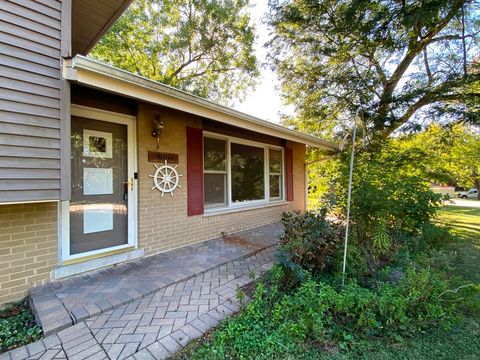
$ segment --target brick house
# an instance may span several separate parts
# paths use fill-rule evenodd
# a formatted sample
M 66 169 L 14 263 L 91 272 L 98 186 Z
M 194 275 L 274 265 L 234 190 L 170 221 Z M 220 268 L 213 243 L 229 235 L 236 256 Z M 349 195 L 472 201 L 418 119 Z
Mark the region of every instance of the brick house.
M 129 0 L 0 0 L 0 305 L 24 297 L 29 289 L 54 279 L 72 275 L 217 237 L 222 233 L 229 233 L 278 221 L 282 212 L 295 209 L 304 210 L 306 205 L 305 158 L 306 146 L 336 149 L 336 145 L 262 120 L 95 61 L 84 56 L 129 4 Z

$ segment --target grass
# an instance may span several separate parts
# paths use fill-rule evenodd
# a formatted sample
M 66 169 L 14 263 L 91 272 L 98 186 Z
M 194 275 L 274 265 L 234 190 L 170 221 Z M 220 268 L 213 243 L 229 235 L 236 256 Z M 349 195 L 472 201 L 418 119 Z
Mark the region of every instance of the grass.
M 348 360 L 353 359 L 413 359 L 417 360 L 426 359 L 458 359 L 467 360 L 480 359 L 480 314 L 477 310 L 467 314 L 450 330 L 438 328 L 406 339 L 400 342 L 390 342 L 384 339 L 374 340 L 362 343 L 355 351 L 349 351 L 339 352 L 335 346 L 328 351 L 312 347 L 306 347 L 303 353 L 295 358 L 300 359 Z M 455 241 L 444 246 L 446 251 L 456 254 L 454 265 L 454 273 L 471 283 L 480 284 L 480 208 L 456 207 L 450 206 L 442 209 L 437 221 L 450 227 L 455 236 Z M 197 349 L 205 343 L 207 339 L 202 339 L 193 343 L 176 355 L 175 359 L 182 359 L 199 358 L 195 354 Z M 476 310 L 480 309 L 480 297 L 473 300 L 477 303 Z M 251 358 L 250 354 L 246 354 L 246 358 Z

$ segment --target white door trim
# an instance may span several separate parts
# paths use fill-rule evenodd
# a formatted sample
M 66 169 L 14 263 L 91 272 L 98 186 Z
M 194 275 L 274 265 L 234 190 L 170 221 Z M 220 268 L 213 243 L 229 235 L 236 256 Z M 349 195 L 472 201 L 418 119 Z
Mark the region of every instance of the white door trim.
M 109 111 L 79 105 L 71 104 L 71 116 L 75 116 L 126 125 L 127 126 L 128 160 L 128 179 L 134 178 L 134 190 L 128 194 L 128 242 L 127 244 L 96 250 L 74 255 L 70 255 L 70 235 L 69 212 L 69 201 L 61 201 L 59 204 L 59 245 L 60 243 L 59 255 L 60 265 L 65 261 L 82 258 L 131 247 L 138 248 L 137 233 L 137 181 L 134 175 L 137 171 L 136 125 L 136 117 Z

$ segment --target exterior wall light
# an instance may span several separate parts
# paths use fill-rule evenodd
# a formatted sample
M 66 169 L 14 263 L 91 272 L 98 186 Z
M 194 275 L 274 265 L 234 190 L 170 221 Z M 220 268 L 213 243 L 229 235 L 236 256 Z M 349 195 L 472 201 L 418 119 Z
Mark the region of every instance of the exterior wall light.
M 160 118 L 160 113 L 155 111 L 154 115 L 153 124 L 152 137 L 156 137 L 157 149 L 159 149 L 159 147 L 160 137 L 164 128 L 164 120 Z

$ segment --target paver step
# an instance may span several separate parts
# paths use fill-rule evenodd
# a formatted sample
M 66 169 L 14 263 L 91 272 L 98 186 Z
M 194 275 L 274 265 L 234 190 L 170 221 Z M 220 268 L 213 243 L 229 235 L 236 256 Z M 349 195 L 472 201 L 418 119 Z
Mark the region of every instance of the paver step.
M 231 281 L 235 273 L 241 273 L 247 265 L 240 265 L 240 261 L 276 244 L 283 229 L 280 223 L 274 223 L 184 247 L 142 259 L 133 261 L 53 282 L 30 291 L 30 302 L 38 324 L 40 324 L 46 337 L 80 322 L 141 298 L 177 283 L 207 272 L 213 268 L 218 268 L 218 273 L 224 275 L 217 281 L 222 282 Z

